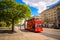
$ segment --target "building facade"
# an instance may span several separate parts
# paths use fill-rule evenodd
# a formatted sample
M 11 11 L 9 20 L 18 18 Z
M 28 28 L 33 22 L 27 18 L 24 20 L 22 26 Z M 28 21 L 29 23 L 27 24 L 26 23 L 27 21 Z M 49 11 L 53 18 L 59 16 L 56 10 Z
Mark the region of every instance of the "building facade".
M 42 21 L 43 19 L 43 24 L 48 26 L 45 27 L 53 27 L 54 23 L 57 28 L 60 27 L 60 4 L 58 4 L 46 10 L 41 13 L 40 12 L 40 17 Z

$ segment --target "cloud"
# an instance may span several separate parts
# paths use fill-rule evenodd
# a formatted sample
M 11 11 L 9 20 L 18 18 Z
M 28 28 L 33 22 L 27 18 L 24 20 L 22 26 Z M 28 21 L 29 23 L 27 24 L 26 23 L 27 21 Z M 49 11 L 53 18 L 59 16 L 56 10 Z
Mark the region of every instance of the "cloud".
M 59 1 L 60 0 L 23 0 L 23 2 L 24 2 L 28 5 L 29 5 L 38 9 L 38 13 L 40 13 L 44 10 L 48 8 L 45 7 L 55 3 Z

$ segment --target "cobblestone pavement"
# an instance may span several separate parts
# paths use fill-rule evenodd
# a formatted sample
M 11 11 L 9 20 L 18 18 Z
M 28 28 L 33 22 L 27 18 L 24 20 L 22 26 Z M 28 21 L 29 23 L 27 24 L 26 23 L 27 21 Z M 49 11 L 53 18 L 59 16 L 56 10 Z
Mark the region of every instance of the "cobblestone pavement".
M 31 32 L 25 31 L 23 29 L 20 31 L 16 26 L 15 29 L 16 33 L 0 33 L 0 40 L 56 40 L 58 39 L 48 37 L 43 35 L 43 34 Z

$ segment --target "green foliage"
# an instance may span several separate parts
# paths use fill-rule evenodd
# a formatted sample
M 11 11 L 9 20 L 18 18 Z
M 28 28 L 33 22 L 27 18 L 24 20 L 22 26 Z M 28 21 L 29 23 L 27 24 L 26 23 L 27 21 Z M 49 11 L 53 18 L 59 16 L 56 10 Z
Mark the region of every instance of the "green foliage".
M 6 27 L 8 27 L 12 25 L 12 23 L 8 21 L 6 23 Z
M 6 23 L 2 21 L 0 23 L 0 27 L 6 27 Z
M 30 17 L 31 12 L 29 8 L 26 4 L 22 4 L 14 2 L 14 0 L 1 0 L 0 3 L 0 21 L 2 21 L 6 22 L 6 25 L 9 26 L 12 24 L 12 20 L 14 20 L 15 23 L 19 23 L 20 21 L 19 20 L 21 19 Z
M 14 20 L 15 24 L 17 24 L 21 22 L 23 20 L 21 19 L 17 20 Z

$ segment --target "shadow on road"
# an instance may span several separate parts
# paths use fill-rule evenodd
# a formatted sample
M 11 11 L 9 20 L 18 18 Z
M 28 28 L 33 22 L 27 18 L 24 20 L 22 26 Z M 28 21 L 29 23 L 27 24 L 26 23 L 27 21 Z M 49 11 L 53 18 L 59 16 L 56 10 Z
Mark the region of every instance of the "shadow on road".
M 0 30 L 0 34 L 5 33 L 10 33 L 8 34 L 16 33 L 16 31 L 12 32 L 12 30 Z
M 19 29 L 23 32 L 30 32 L 28 31 L 23 29 Z
M 19 29 L 23 32 L 34 33 L 40 33 L 40 32 L 28 31 L 29 30 Z

